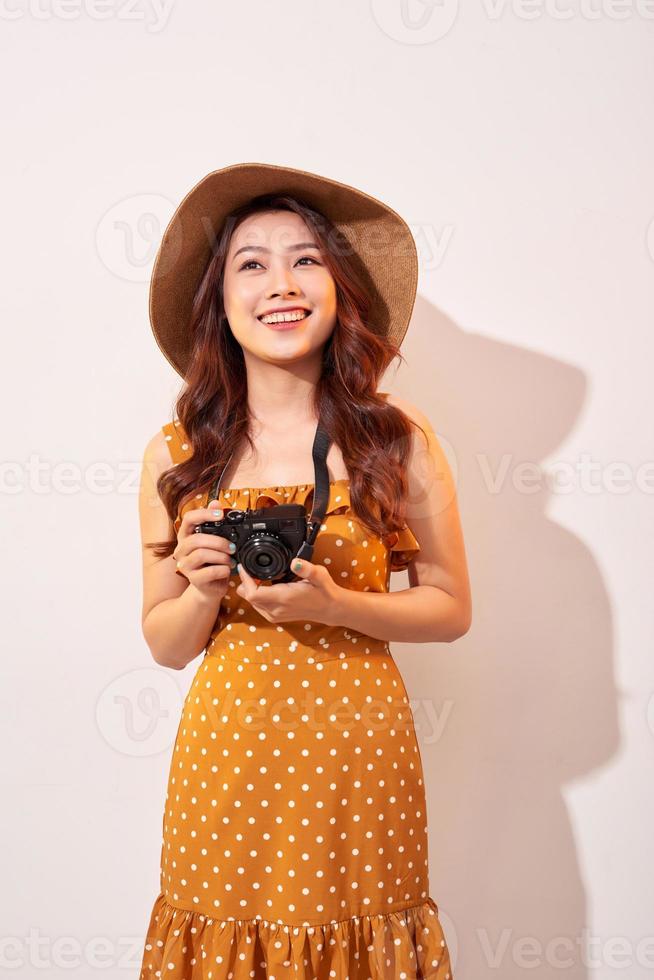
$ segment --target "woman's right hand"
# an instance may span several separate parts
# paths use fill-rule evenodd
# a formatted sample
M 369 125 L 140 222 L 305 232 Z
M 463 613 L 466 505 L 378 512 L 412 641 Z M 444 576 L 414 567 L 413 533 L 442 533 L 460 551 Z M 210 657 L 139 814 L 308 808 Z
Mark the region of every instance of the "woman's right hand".
M 195 527 L 203 522 L 219 520 L 224 516 L 218 500 L 210 501 L 207 507 L 186 511 L 182 518 L 177 537 L 177 544 L 173 552 L 173 557 L 177 563 L 176 571 L 185 576 L 199 593 L 219 603 L 228 590 L 230 575 L 236 564 L 235 559 L 231 558 L 230 542 L 222 536 L 195 532 Z

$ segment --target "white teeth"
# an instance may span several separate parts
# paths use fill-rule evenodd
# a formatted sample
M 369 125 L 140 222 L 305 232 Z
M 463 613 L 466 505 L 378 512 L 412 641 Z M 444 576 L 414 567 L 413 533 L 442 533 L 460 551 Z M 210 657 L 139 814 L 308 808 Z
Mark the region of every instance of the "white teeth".
M 296 311 L 298 312 L 281 313 L 275 313 L 264 316 L 260 318 L 262 322 L 267 324 L 271 323 L 286 322 L 290 322 L 304 318 L 308 315 L 307 311 Z

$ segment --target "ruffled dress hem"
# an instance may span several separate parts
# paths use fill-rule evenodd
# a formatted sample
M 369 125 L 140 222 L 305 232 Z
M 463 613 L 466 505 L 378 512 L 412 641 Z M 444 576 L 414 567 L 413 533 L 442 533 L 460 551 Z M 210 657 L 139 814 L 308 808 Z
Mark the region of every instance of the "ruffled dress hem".
M 175 907 L 160 893 L 155 902 L 145 945 L 140 980 L 229 980 L 382 980 L 452 980 L 449 953 L 439 918 L 437 905 L 430 897 L 417 905 L 385 913 L 358 915 L 345 919 L 305 927 L 262 918 L 222 919 Z

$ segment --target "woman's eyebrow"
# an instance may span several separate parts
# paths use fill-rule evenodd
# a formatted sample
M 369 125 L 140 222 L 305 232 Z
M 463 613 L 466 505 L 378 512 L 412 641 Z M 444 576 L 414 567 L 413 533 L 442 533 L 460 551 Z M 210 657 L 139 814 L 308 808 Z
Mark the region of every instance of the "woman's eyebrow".
M 242 252 L 247 251 L 270 252 L 270 249 L 265 246 L 255 245 L 245 245 L 236 251 L 233 258 L 234 259 Z M 312 242 L 301 242 L 287 247 L 287 251 L 296 251 L 311 248 L 319 250 L 319 246 Z

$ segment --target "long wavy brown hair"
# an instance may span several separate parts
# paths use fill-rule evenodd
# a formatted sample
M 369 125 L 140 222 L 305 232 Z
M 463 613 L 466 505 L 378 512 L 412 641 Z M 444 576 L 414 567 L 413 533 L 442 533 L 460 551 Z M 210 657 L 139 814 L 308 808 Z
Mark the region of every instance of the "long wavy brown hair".
M 352 247 L 326 216 L 293 195 L 260 195 L 233 211 L 225 220 L 194 299 L 189 327 L 192 345 L 185 386 L 178 396 L 174 409 L 193 451 L 189 458 L 161 474 L 156 487 L 172 522 L 187 499 L 210 489 L 237 446 L 244 440 L 255 450 L 249 429 L 246 368 L 242 348 L 232 334 L 224 311 L 223 286 L 225 261 L 233 232 L 249 215 L 283 210 L 299 214 L 314 234 L 324 262 L 336 282 L 337 316 L 335 327 L 324 348 L 321 375 L 315 389 L 313 406 L 316 417 L 341 451 L 349 475 L 351 508 L 370 533 L 381 537 L 404 526 L 408 488 L 406 471 L 414 425 L 425 431 L 398 408 L 387 403 L 377 389 L 381 377 L 395 357 L 404 360 L 400 350 L 369 317 L 370 299 L 364 281 L 348 254 Z M 147 544 L 157 558 L 169 557 L 176 544 L 176 539 Z

